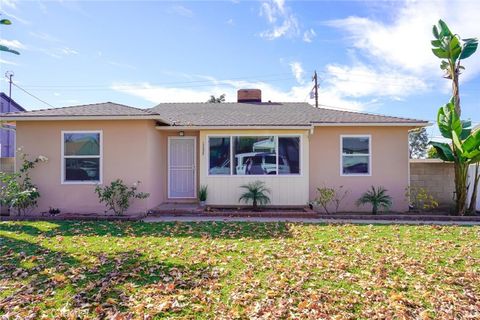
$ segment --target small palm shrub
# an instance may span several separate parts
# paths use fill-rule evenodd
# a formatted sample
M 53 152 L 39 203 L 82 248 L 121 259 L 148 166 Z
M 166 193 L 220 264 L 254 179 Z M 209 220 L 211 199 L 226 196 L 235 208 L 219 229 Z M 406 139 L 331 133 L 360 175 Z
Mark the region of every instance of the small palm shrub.
M 118 179 L 111 182 L 111 184 L 103 187 L 99 185 L 95 187 L 95 193 L 98 195 L 100 203 L 104 202 L 109 210 L 111 210 L 117 215 L 122 215 L 129 209 L 131 200 L 135 199 L 146 199 L 150 194 L 142 192 L 137 192 L 138 185 L 140 182 L 135 183 L 133 186 L 129 187 L 120 179 Z
M 258 181 L 251 182 L 246 185 L 243 185 L 240 187 L 246 190 L 239 198 L 239 202 L 252 203 L 253 211 L 258 211 L 258 205 L 265 205 L 270 203 L 270 199 L 268 195 L 270 191 L 265 185 L 264 181 L 260 181 L 256 180 Z
M 380 186 L 376 188 L 373 186 L 371 186 L 371 189 L 363 194 L 357 201 L 357 206 L 368 204 L 372 204 L 372 214 L 377 214 L 379 208 L 383 208 L 387 210 L 391 207 L 392 203 L 392 198 L 386 193 L 387 191 L 385 188 Z
M 207 199 L 208 193 L 208 189 L 207 185 L 201 185 L 198 191 L 198 198 L 200 202 L 205 202 Z

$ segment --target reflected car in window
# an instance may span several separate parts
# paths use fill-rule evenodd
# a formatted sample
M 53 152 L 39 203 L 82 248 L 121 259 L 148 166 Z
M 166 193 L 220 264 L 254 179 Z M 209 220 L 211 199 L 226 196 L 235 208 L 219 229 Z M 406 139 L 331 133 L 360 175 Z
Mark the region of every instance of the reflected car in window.
M 214 175 L 230 175 L 230 159 L 226 159 L 220 166 L 213 167 L 209 169 L 209 174 Z
M 263 153 L 254 152 L 250 153 L 244 153 L 235 155 L 236 161 L 236 167 L 235 167 L 237 175 L 273 175 L 277 174 L 276 155 L 275 153 Z M 280 174 L 286 174 L 290 173 L 290 167 L 286 158 L 282 156 L 279 156 L 278 167 Z

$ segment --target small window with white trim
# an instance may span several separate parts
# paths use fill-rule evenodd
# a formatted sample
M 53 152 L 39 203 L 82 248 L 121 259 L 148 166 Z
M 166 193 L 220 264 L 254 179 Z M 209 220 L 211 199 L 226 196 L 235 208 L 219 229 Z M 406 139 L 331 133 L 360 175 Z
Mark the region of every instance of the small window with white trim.
M 69 183 L 97 183 L 101 182 L 101 131 L 73 131 L 71 132 L 62 132 L 62 182 Z
M 341 137 L 341 175 L 371 175 L 371 139 L 369 135 L 345 135 Z

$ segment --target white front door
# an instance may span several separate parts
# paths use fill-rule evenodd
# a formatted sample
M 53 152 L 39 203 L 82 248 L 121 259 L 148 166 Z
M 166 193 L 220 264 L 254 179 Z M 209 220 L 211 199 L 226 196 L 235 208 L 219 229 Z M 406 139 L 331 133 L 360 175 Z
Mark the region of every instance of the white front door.
M 194 137 L 169 137 L 168 144 L 168 198 L 196 198 L 196 189 L 196 138 Z

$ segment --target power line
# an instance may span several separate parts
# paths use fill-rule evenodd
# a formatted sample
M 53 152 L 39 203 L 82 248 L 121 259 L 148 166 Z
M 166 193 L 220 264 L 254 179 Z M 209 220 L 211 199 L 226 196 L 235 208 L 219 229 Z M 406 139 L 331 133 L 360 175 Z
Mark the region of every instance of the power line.
M 16 87 L 25 93 L 29 95 L 39 101 L 52 108 L 56 108 L 54 106 L 43 100 L 29 92 L 18 85 L 16 83 L 12 82 L 12 85 Z
M 152 85 L 160 86 L 161 85 L 186 85 L 184 87 L 196 87 L 196 85 L 189 86 L 188 84 L 201 84 L 198 86 L 204 86 L 213 84 L 220 85 L 225 85 L 225 83 L 233 80 L 244 81 L 279 81 L 297 79 L 289 73 L 276 73 L 278 74 L 273 74 L 250 76 L 234 77 L 227 79 L 223 79 L 219 80 L 215 79 L 195 80 L 189 81 L 160 82 Z M 367 83 L 378 84 L 379 82 L 384 83 L 385 81 L 381 79 L 376 80 L 369 75 L 365 74 L 358 74 L 345 72 L 331 71 L 319 71 L 319 73 L 326 75 L 336 74 L 339 75 L 347 75 L 348 77 L 367 78 L 372 81 L 345 79 L 338 79 L 341 81 L 348 81 L 360 83 Z M 27 88 L 35 89 L 44 88 L 110 88 L 111 85 L 96 84 L 90 85 L 23 85 Z M 396 76 L 382 75 L 383 79 L 401 80 L 401 77 Z M 404 87 L 400 84 L 388 83 L 389 86 Z M 277 76 L 291 75 L 287 78 L 276 78 Z M 274 79 L 267 79 L 272 77 Z
M 152 85 L 170 85 L 181 84 L 204 83 L 208 83 L 227 82 L 233 80 L 254 81 L 258 81 L 262 78 L 269 78 L 287 75 L 291 76 L 285 79 L 296 79 L 291 73 L 278 73 L 276 74 L 263 75 L 240 77 L 234 77 L 227 79 L 219 79 L 221 80 L 213 79 L 198 80 L 186 81 L 164 82 L 160 82 Z M 108 88 L 112 85 L 97 84 L 99 85 L 25 85 L 26 88 L 70 88 L 68 87 L 77 88 Z M 272 80 L 276 80 L 275 78 Z
M 90 87 L 57 87 L 53 86 L 49 87 L 44 87 L 24 86 L 32 90 L 39 91 L 48 91 L 56 89 L 66 91 L 70 90 L 81 91 L 102 91 L 111 90 L 113 86 L 136 86 L 136 90 L 148 90 L 153 89 L 160 84 L 149 84 L 150 87 L 142 87 L 141 85 L 131 84 L 128 83 L 124 84 L 119 83 L 106 86 Z M 236 85 L 228 82 L 231 80 L 216 80 L 211 83 L 207 83 L 192 85 L 179 85 L 171 87 L 165 87 L 174 89 L 179 88 L 196 88 L 200 87 L 221 86 L 230 86 L 235 87 Z M 280 82 L 288 80 L 297 79 L 291 75 L 291 77 L 268 80 L 268 83 L 276 82 Z

